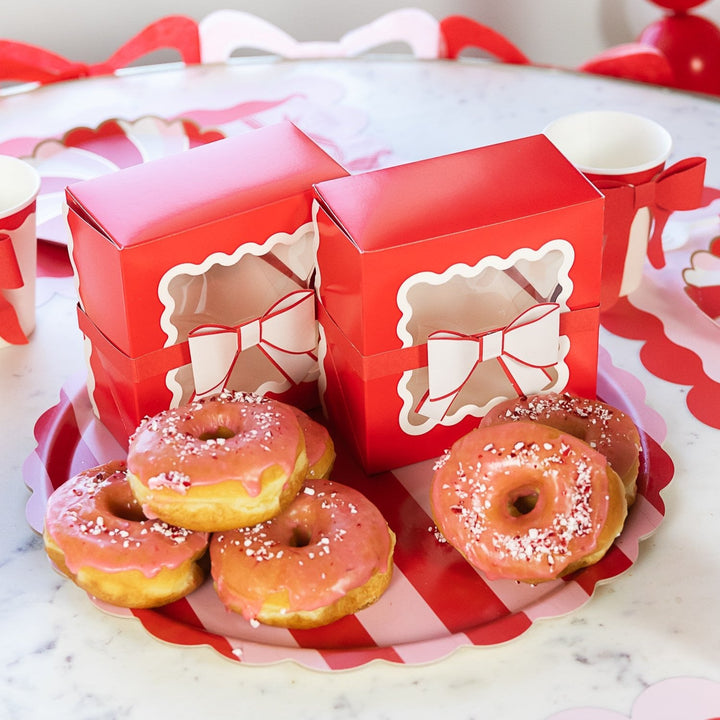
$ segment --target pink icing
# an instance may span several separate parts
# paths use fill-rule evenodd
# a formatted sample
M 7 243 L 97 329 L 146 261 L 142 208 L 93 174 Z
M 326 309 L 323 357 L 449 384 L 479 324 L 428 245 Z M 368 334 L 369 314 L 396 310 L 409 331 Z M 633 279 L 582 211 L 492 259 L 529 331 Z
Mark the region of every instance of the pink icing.
M 292 408 L 282 403 L 248 393 L 227 393 L 209 400 L 193 402 L 180 408 L 165 411 L 144 420 L 130 439 L 127 463 L 130 472 L 148 487 L 171 489 L 183 495 L 195 485 L 209 485 L 229 480 L 240 481 L 251 498 L 260 495 L 262 472 L 273 466 L 279 466 L 285 475 L 293 473 L 302 439 L 302 431 Z M 221 429 L 226 431 L 227 437 L 216 437 Z
M 220 600 L 234 609 L 240 608 L 245 619 L 253 619 L 259 613 L 266 598 L 275 593 L 288 591 L 290 611 L 309 611 L 332 604 L 348 592 L 365 584 L 375 573 L 388 571 L 391 540 L 386 521 L 378 509 L 357 490 L 326 480 L 308 480 L 305 487 L 287 509 L 273 519 L 253 527 L 215 534 L 211 542 L 212 573 Z
M 127 482 L 125 462 L 116 461 L 78 474 L 56 489 L 48 500 L 45 516 L 45 530 L 63 552 L 66 566 L 74 575 L 81 567 L 91 567 L 103 571 L 139 570 L 147 577 L 153 577 L 164 567 L 177 568 L 188 560 L 201 554 L 208 541 L 207 533 L 190 531 L 161 521 L 144 518 Z
M 583 398 L 566 393 L 550 393 L 509 400 L 493 407 L 483 419 L 482 426 L 520 420 L 531 420 L 549 425 L 581 439 L 607 457 L 612 468 L 623 478 L 633 470 L 637 471 L 638 456 L 641 448 L 638 430 L 630 417 L 621 411 L 605 403 L 596 400 Z
M 437 464 L 431 490 L 433 512 L 439 529 L 445 538 L 465 556 L 472 565 L 484 571 L 490 579 L 503 578 L 534 580 L 547 580 L 558 576 L 566 567 L 593 551 L 606 521 L 609 502 L 606 458 L 572 436 L 533 422 L 517 421 L 513 423 L 478 428 L 461 438 Z M 533 498 L 534 506 L 530 509 L 516 505 L 522 498 Z
M 312 467 L 322 459 L 331 443 L 330 435 L 325 427 L 311 418 L 305 413 L 297 409 L 295 409 L 299 422 L 304 434 L 306 445 L 306 451 L 308 458 L 309 466 Z

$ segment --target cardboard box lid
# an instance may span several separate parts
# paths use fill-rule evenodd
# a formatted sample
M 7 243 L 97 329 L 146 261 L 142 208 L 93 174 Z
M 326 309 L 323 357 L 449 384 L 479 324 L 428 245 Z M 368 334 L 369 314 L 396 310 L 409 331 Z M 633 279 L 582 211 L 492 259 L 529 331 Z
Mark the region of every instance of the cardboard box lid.
M 289 121 L 231 138 L 220 140 L 174 155 L 124 169 L 114 173 L 73 184 L 66 191 L 69 206 L 98 228 L 119 247 L 129 247 L 205 224 L 218 218 L 241 213 L 310 190 L 312 183 L 338 176 L 338 164 Z
M 471 150 L 318 183 L 315 187 L 316 194 L 330 215 L 362 252 L 380 250 L 543 213 L 558 208 L 596 200 L 602 197 L 598 190 L 578 172 L 544 135 L 536 135 Z

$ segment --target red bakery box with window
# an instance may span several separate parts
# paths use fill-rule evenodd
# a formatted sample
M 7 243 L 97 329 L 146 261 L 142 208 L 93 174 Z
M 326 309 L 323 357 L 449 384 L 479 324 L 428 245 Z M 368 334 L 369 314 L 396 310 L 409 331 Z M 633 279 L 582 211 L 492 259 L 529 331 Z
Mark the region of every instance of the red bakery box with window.
M 315 262 L 315 235 L 312 217 L 313 184 L 347 174 L 336 162 L 291 123 L 281 123 L 69 186 L 66 192 L 72 256 L 79 288 L 78 318 L 88 346 L 89 390 L 97 415 L 123 445 L 144 416 L 227 388 L 268 394 L 307 408 L 317 404 L 317 323 L 311 278 Z
M 596 387 L 604 198 L 544 136 L 538 135 L 320 183 L 315 187 L 319 236 L 316 285 L 319 297 L 321 394 L 326 413 L 368 472 L 379 472 L 438 455 L 478 423 L 491 406 L 507 398 L 531 393 L 566 390 L 594 398 Z

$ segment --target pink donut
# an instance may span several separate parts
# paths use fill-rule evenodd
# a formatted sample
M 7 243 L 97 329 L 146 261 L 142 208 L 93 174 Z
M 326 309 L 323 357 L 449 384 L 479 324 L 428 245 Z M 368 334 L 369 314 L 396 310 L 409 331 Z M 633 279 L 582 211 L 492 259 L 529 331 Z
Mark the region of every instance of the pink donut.
M 324 479 L 310 479 L 292 503 L 275 518 L 252 527 L 215 534 L 211 541 L 211 570 L 218 596 L 229 609 L 239 613 L 249 620 L 282 627 L 307 628 L 325 625 L 374 603 L 386 589 L 391 579 L 395 536 L 377 507 L 358 491 L 344 485 Z
M 43 535 L 46 552 L 58 569 L 86 591 L 104 601 L 118 606 L 140 608 L 163 605 L 187 595 L 202 583 L 206 574 L 199 562 L 207 550 L 208 536 L 145 517 L 128 484 L 125 462 L 115 461 L 80 473 L 56 489 L 47 502 Z

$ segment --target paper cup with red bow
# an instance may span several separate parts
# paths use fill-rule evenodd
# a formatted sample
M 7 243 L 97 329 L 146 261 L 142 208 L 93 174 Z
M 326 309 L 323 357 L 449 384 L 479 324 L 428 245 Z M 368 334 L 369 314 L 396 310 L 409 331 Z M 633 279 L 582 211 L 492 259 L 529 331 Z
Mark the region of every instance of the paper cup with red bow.
M 10 156 L 0 156 L 0 347 L 16 344 L 26 344 L 35 326 L 35 284 L 37 251 L 36 228 L 36 200 L 40 186 L 40 178 L 37 172 L 26 162 Z
M 646 258 L 654 268 L 662 268 L 665 263 L 661 234 L 672 211 L 696 209 L 701 203 L 706 161 L 698 157 L 683 159 L 666 168 L 666 163 L 672 148 L 672 139 L 667 130 L 653 120 L 630 113 L 614 111 L 588 111 L 565 116 L 551 123 L 543 132 L 556 146 L 605 196 L 605 237 L 603 254 L 601 308 L 606 310 L 621 297 L 628 295 L 638 287 L 641 281 Z

